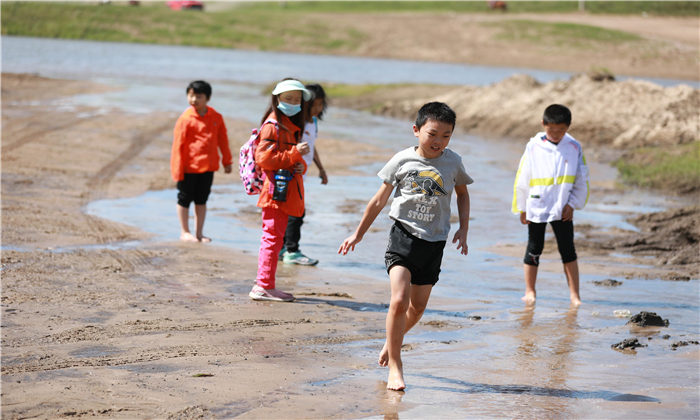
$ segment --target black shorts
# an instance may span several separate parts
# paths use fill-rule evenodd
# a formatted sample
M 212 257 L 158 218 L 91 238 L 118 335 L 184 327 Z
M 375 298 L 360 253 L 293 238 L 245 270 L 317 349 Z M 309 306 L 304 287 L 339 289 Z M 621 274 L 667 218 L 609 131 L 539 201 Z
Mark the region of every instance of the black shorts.
M 399 265 L 407 268 L 411 274 L 411 284 L 418 285 L 433 285 L 437 283 L 439 276 L 443 253 L 447 241 L 442 241 L 432 242 L 420 239 L 409 233 L 403 225 L 397 221 L 391 228 L 389 239 L 385 255 L 385 262 L 388 273 L 393 266 Z
M 564 264 L 578 260 L 574 244 L 574 230 L 573 223 L 570 219 L 569 221 L 554 221 L 550 222 L 555 235 L 560 255 Z M 535 266 L 539 266 L 539 258 L 543 251 L 545 240 L 545 230 L 548 223 L 535 223 L 531 222 L 528 226 L 528 245 L 524 259 L 524 263 L 528 265 Z
M 184 180 L 177 182 L 178 196 L 178 204 L 183 207 L 189 208 L 190 203 L 194 201 L 195 205 L 201 205 L 206 204 L 211 191 L 211 187 L 213 182 L 214 172 L 204 172 L 206 173 L 192 174 L 184 174 Z

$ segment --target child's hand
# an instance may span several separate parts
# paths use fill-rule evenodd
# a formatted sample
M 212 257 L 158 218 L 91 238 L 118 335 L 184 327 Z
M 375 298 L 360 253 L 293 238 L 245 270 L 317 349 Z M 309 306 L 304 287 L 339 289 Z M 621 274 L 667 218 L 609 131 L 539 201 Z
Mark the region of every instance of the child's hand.
M 232 171 L 232 165 L 225 165 L 224 167 L 225 173 L 231 173 Z
M 322 185 L 326 185 L 328 182 L 328 178 L 326 173 L 325 170 L 320 170 L 320 174 L 321 182 Z
M 338 251 L 338 254 L 346 255 L 348 251 L 352 250 L 353 251 L 356 244 L 360 242 L 363 239 L 360 237 L 358 237 L 357 233 L 354 233 L 354 234 L 347 238 L 345 240 L 341 245 Z
M 303 173 L 304 169 L 304 165 L 301 163 L 297 163 L 294 165 L 294 169 L 296 173 L 301 174 Z
M 521 212 L 520 215 L 520 219 L 521 223 L 525 225 L 526 224 L 530 224 L 530 220 L 529 222 L 526 217 L 526 212 Z
M 563 209 L 562 214 L 562 221 L 569 221 L 573 219 L 573 216 L 574 210 L 571 206 L 567 204 Z
M 298 144 L 297 143 L 296 147 L 299 152 L 302 156 L 307 154 L 310 153 L 310 148 L 307 142 L 303 142 Z
M 462 255 L 468 255 L 467 234 L 467 229 L 458 229 L 455 233 L 452 243 L 457 243 L 458 241 L 457 249 L 460 250 Z

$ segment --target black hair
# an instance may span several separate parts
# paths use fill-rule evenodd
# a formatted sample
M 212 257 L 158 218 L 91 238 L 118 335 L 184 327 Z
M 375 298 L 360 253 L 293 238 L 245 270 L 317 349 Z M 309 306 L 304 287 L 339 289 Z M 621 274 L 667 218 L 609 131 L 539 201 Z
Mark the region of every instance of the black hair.
M 452 125 L 453 131 L 456 123 L 456 114 L 447 104 L 440 102 L 431 102 L 425 104 L 419 109 L 416 120 L 415 125 L 419 130 L 428 120 L 433 120 Z
M 319 98 L 323 100 L 323 106 L 322 110 L 317 117 L 321 121 L 327 109 L 328 105 L 328 99 L 322 86 L 319 84 L 313 83 L 315 84 L 309 84 L 305 85 L 306 89 L 311 92 L 312 96 L 309 102 L 310 102 L 310 109 L 313 104 L 314 100 Z
M 204 81 L 200 80 L 198 81 L 194 81 L 189 84 L 186 90 L 187 94 L 191 90 L 197 94 L 205 94 L 208 101 L 210 98 L 212 93 L 212 89 L 210 84 Z
M 566 106 L 557 104 L 552 104 L 545 109 L 542 119 L 544 125 L 546 125 L 551 123 L 556 124 L 566 124 L 568 127 L 571 123 L 572 117 L 570 110 Z
M 275 119 L 278 123 L 279 127 L 285 131 L 290 132 L 290 131 L 282 122 L 283 115 L 289 119 L 293 124 L 299 128 L 295 135 L 296 140 L 300 140 L 305 126 L 305 118 L 308 114 L 307 107 L 308 102 L 303 100 L 303 96 L 302 94 L 301 109 L 302 111 L 293 116 L 289 117 L 284 114 L 276 107 L 280 104 L 279 95 L 272 94 L 270 104 L 263 117 L 260 124 L 262 126 L 270 114 L 274 113 Z M 294 80 L 299 80 L 292 78 L 286 78 L 281 81 Z

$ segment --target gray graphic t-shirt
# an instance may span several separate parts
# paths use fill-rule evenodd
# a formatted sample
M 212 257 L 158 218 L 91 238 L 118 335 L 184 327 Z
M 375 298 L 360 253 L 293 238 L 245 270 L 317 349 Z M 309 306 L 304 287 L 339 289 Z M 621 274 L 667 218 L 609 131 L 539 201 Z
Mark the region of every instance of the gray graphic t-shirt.
M 452 191 L 456 185 L 468 185 L 473 183 L 472 179 L 466 172 L 460 156 L 446 147 L 440 157 L 432 159 L 423 158 L 417 154 L 415 146 L 396 153 L 378 174 L 383 181 L 397 187 L 395 193 L 389 216 L 393 219 L 401 222 L 407 230 L 420 239 L 432 242 L 443 241 L 447 239 L 450 228 L 450 206 Z

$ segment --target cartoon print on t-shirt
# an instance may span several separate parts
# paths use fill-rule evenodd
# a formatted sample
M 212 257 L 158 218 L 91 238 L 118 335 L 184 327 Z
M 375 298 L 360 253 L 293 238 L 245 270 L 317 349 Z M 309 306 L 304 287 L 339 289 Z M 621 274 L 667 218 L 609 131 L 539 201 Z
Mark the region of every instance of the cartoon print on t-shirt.
M 437 195 L 447 195 L 447 193 L 443 187 L 443 180 L 439 174 L 431 170 L 424 170 L 420 172 L 416 170 L 408 172 L 408 179 L 411 183 L 412 191 L 415 193 L 423 193 L 430 197 Z
M 428 222 L 432 222 L 436 216 L 434 210 L 438 204 L 438 196 L 447 196 L 442 178 L 438 173 L 432 170 L 427 170 L 419 171 L 416 170 L 408 172 L 407 179 L 410 183 L 412 192 L 423 195 L 415 195 L 412 200 L 415 205 L 415 209 L 408 210 L 407 217 L 411 219 Z

